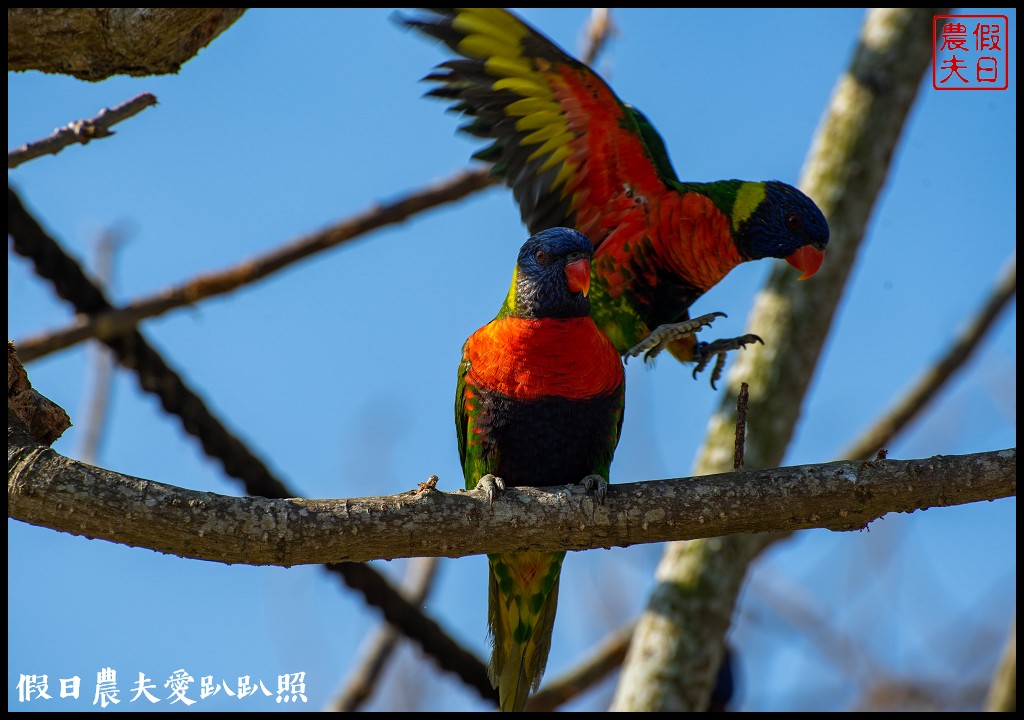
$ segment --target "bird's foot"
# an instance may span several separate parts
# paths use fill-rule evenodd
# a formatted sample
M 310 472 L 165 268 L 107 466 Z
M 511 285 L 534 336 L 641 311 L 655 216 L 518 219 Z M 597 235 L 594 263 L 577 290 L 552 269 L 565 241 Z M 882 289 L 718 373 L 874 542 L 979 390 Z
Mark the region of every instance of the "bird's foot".
M 735 338 L 720 339 L 710 342 L 700 342 L 693 351 L 693 359 L 697 363 L 693 371 L 694 380 L 697 374 L 705 369 L 711 360 L 715 358 L 715 363 L 711 374 L 710 383 L 713 389 L 717 389 L 715 384 L 720 378 L 727 354 L 731 350 L 743 349 L 747 344 L 758 343 L 765 344 L 761 337 L 755 334 L 748 334 Z
M 493 504 L 495 496 L 506 489 L 506 484 L 503 479 L 489 473 L 481 477 L 473 489 L 474 492 L 480 492 L 486 494 L 489 504 Z
M 660 325 L 643 340 L 628 350 L 624 361 L 628 362 L 629 357 L 634 357 L 643 353 L 645 362 L 650 362 L 671 342 L 694 334 L 710 324 L 718 317 L 727 317 L 725 313 L 716 311 L 680 322 Z
M 582 479 L 581 483 L 583 486 L 586 494 L 595 496 L 599 504 L 603 505 L 606 497 L 609 483 L 607 479 L 598 474 L 590 474 Z

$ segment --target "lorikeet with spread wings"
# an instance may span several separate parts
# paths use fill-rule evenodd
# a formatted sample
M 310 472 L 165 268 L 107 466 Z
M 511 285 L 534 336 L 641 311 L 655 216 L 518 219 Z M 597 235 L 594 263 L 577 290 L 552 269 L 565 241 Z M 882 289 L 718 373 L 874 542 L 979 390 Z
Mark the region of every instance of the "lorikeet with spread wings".
M 441 63 L 426 79 L 439 85 L 427 94 L 455 101 L 451 109 L 472 118 L 461 130 L 493 142 L 473 156 L 493 164 L 492 171 L 510 186 L 530 233 L 554 226 L 576 227 L 594 242 L 592 309 L 595 320 L 626 358 L 646 351 L 648 359 L 665 347 L 682 362 L 698 362 L 694 375 L 712 358 L 761 338 L 753 335 L 698 344 L 693 333 L 720 312 L 689 321 L 689 307 L 739 263 L 768 257 L 783 258 L 809 278 L 820 268 L 829 235 L 827 221 L 814 203 L 798 189 L 778 181 L 756 182 L 729 180 L 708 183 L 680 182 L 670 163 L 663 140 L 643 114 L 621 101 L 592 69 L 567 54 L 541 33 L 504 8 L 470 9 L 424 9 L 425 13 L 404 22 L 442 41 L 462 58 Z
M 491 494 L 508 486 L 554 486 L 580 482 L 603 503 L 611 463 L 621 427 L 624 399 L 624 373 L 619 353 L 591 318 L 588 296 L 591 285 L 592 244 L 583 234 L 568 228 L 552 228 L 530 237 L 521 248 L 509 292 L 495 319 L 472 334 L 465 343 L 458 373 L 455 415 L 459 449 L 467 490 L 480 486 Z M 531 552 L 489 555 L 488 619 L 494 648 L 488 670 L 492 685 L 498 688 L 501 710 L 522 710 L 530 691 L 539 685 L 550 647 L 563 553 Z

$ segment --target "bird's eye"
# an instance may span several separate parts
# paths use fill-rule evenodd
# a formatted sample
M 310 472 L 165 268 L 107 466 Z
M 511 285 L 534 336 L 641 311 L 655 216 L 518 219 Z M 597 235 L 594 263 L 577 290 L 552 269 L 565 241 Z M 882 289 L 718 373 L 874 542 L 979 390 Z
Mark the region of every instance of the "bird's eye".
M 802 221 L 799 215 L 795 213 L 791 213 L 786 216 L 785 221 L 787 227 L 791 230 L 796 230 L 800 228 L 802 224 Z
M 542 264 L 547 261 L 547 256 L 546 252 L 542 249 L 537 249 L 534 255 L 537 262 Z

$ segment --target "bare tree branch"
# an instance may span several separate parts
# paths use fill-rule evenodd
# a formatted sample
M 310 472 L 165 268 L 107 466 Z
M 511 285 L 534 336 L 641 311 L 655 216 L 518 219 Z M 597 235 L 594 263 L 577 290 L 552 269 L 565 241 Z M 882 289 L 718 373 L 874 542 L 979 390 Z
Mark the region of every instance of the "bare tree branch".
M 89 346 L 90 354 L 91 382 L 85 404 L 86 407 L 84 429 L 77 456 L 85 463 L 96 464 L 107 416 L 111 391 L 115 360 L 110 350 L 101 344 L 95 343 Z M 113 285 L 115 253 L 125 239 L 124 228 L 115 228 L 101 233 L 95 244 L 94 274 L 101 287 L 109 288 Z
M 958 369 L 967 362 L 1002 311 L 1015 296 L 1016 288 L 1015 259 L 1004 272 L 985 303 L 967 327 L 946 351 L 938 362 L 931 367 L 919 378 L 910 391 L 901 397 L 896 404 L 861 437 L 854 442 L 841 456 L 847 459 L 861 459 L 871 457 L 879 448 L 883 448 L 904 427 L 925 408 Z
M 130 333 L 140 321 L 201 300 L 230 292 L 268 276 L 316 253 L 339 245 L 384 226 L 401 222 L 418 213 L 445 203 L 456 201 L 499 182 L 487 169 L 462 170 L 449 178 L 385 204 L 374 206 L 325 230 L 301 237 L 269 252 L 226 269 L 198 276 L 182 284 L 116 309 L 111 307 L 86 312 L 69 327 L 20 340 L 16 343 L 23 362 L 29 362 L 92 337 L 108 340 Z
M 582 62 L 591 67 L 604 48 L 610 37 L 615 34 L 616 28 L 612 21 L 609 8 L 592 8 L 590 20 L 585 30 L 586 40 L 585 47 L 581 55 Z
M 244 8 L 8 8 L 8 69 L 16 71 L 34 70 L 71 75 L 83 80 L 98 81 L 117 74 L 136 76 L 177 73 L 181 66 L 244 14 Z
M 728 469 L 733 459 L 735 415 L 731 400 L 744 380 L 754 388 L 748 410 L 748 436 L 745 460 L 748 467 L 772 467 L 782 461 L 834 314 L 907 116 L 932 56 L 931 19 L 944 9 L 875 9 L 868 12 L 849 70 L 839 80 L 826 116 L 816 136 L 800 186 L 819 203 L 832 229 L 827 262 L 812 281 L 797 284 L 777 269 L 756 301 L 747 327 L 765 338 L 767 344 L 743 352 L 730 371 L 730 388 L 712 422 L 696 471 L 704 475 Z M 748 565 L 775 536 L 737 536 L 669 545 L 656 572 L 657 584 L 634 638 L 612 706 L 616 710 L 696 711 L 706 707 L 723 654 L 724 639 Z
M 920 460 L 847 462 L 612 485 L 602 506 L 580 486 L 509 489 L 491 505 L 486 493 L 419 489 L 393 496 L 328 500 L 231 497 L 180 488 L 75 462 L 33 441 L 9 411 L 9 517 L 56 530 L 192 558 L 234 564 L 291 566 L 301 564 L 351 562 L 424 556 L 458 557 L 475 554 L 588 549 L 755 532 L 818 528 L 857 530 L 889 512 L 903 512 L 1015 496 L 1016 449 L 961 456 L 939 456 Z
M 8 168 L 12 169 L 29 160 L 48 154 L 57 154 L 66 147 L 75 143 L 86 144 L 92 140 L 111 136 L 116 133 L 109 128 L 113 125 L 137 114 L 147 107 L 157 104 L 157 98 L 149 93 L 144 93 L 113 108 L 102 108 L 94 118 L 76 121 L 54 131 L 50 136 L 24 145 L 8 153 Z

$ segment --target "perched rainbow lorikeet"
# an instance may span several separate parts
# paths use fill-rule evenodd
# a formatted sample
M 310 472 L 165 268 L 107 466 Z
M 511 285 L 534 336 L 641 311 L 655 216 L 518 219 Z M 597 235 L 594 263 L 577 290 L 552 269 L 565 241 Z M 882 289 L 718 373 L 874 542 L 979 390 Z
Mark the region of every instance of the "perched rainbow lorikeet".
M 455 101 L 451 109 L 472 118 L 460 130 L 494 142 L 473 156 L 493 164 L 492 171 L 510 186 L 530 233 L 554 226 L 576 227 L 594 242 L 592 316 L 626 358 L 643 353 L 648 360 L 665 347 L 682 362 L 697 362 L 694 375 L 717 356 L 712 385 L 727 351 L 761 339 L 755 335 L 698 343 L 693 332 L 723 313 L 712 313 L 689 321 L 689 307 L 739 263 L 769 257 L 785 259 L 807 278 L 820 269 L 829 235 L 827 222 L 813 201 L 796 188 L 781 182 L 681 182 L 672 168 L 662 139 L 644 115 L 621 100 L 591 68 L 568 55 L 542 34 L 504 8 L 426 9 L 419 17 L 403 18 L 406 24 L 440 40 L 462 57 L 442 63 L 426 79 L 439 85 L 427 94 Z
M 580 482 L 603 503 L 611 463 L 621 427 L 624 401 L 624 372 L 619 353 L 591 318 L 588 294 L 591 284 L 592 243 L 581 233 L 568 228 L 551 228 L 536 234 L 523 243 L 507 296 L 495 319 L 472 334 L 465 343 L 458 373 L 455 415 L 460 455 L 467 489 L 487 490 L 493 500 L 494 491 L 509 486 L 554 486 Z M 488 625 L 494 648 L 488 669 L 491 683 L 498 688 L 501 710 L 523 710 L 530 691 L 539 685 L 550 647 L 564 551 L 489 555 Z

